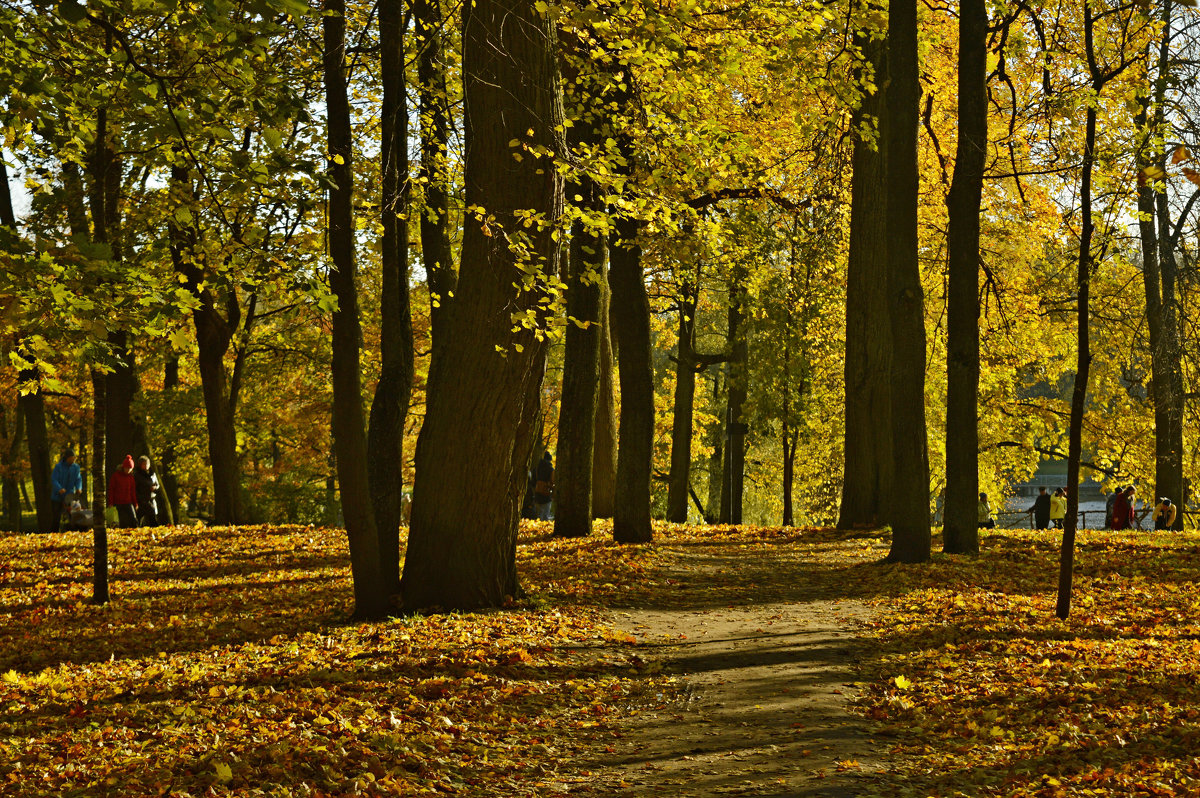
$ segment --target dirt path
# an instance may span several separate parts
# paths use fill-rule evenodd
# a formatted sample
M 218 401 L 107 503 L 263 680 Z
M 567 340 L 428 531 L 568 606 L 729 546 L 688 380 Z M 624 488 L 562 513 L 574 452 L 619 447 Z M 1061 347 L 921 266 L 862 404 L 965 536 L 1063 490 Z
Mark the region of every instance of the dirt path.
M 660 706 L 627 720 L 607 752 L 597 758 L 593 789 L 597 794 L 635 796 L 660 794 L 690 796 L 759 795 L 815 798 L 863 795 L 884 765 L 880 758 L 885 748 L 871 741 L 866 722 L 848 707 L 855 691 L 853 664 L 862 651 L 854 629 L 871 611 L 861 602 L 837 599 L 831 586 L 816 584 L 804 563 L 783 561 L 771 552 L 710 553 L 702 550 L 672 551 L 667 583 L 676 589 L 658 606 L 616 612 L 615 624 L 639 639 L 639 654 L 675 677 L 678 689 Z

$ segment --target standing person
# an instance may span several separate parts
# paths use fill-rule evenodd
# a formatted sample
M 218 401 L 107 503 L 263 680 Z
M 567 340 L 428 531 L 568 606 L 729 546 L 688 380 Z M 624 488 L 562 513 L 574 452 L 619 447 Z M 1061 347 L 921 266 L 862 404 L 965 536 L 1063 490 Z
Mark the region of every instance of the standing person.
M 1169 498 L 1162 497 L 1155 509 L 1154 516 L 1154 525 L 1155 530 L 1169 530 L 1173 528 L 1177 515 L 1177 508 Z
M 1034 503 L 1026 512 L 1033 512 L 1034 518 L 1035 528 L 1039 530 L 1044 530 L 1049 526 L 1051 513 L 1051 497 L 1044 485 L 1039 488 L 1039 493 Z
M 1115 490 L 1106 497 L 1105 521 L 1104 528 L 1111 528 L 1114 510 L 1115 500 L 1119 493 L 1123 492 L 1125 486 L 1118 486 Z
M 72 500 L 82 489 L 82 483 L 79 465 L 75 461 L 75 455 L 71 449 L 67 448 L 62 452 L 60 460 L 52 469 L 51 481 L 52 529 L 55 533 L 60 531 L 62 514 L 65 508 L 69 508 Z
M 1064 488 L 1057 488 L 1050 500 L 1049 519 L 1054 528 L 1063 529 L 1066 512 L 1067 502 Z
M 1115 532 L 1131 528 L 1134 522 L 1134 501 L 1135 489 L 1133 485 L 1125 487 L 1115 498 L 1112 517 L 1112 528 Z
M 151 469 L 151 462 L 148 456 L 143 455 L 138 458 L 137 465 L 134 475 L 137 504 L 137 516 L 140 526 L 147 526 L 151 527 L 161 525 L 156 500 L 160 487 L 157 476 Z
M 134 468 L 134 462 L 131 455 L 126 455 L 122 463 L 114 472 L 110 478 L 108 488 L 107 505 L 116 508 L 118 516 L 117 528 L 134 528 L 138 527 L 137 506 L 138 506 L 136 480 L 133 474 Z
M 978 528 L 983 529 L 994 529 L 996 525 L 995 520 L 992 515 L 992 510 L 986 493 L 979 493 L 978 514 Z
M 538 520 L 549 521 L 550 516 L 554 482 L 554 470 L 551 453 L 547 450 L 544 454 L 543 459 L 538 463 L 535 474 L 536 479 L 534 491 L 534 499 Z

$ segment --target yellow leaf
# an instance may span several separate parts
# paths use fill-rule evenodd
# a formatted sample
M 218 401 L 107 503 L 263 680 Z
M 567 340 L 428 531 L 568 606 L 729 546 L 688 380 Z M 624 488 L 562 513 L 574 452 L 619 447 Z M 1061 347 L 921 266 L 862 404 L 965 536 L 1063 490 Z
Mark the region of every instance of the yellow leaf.
M 216 778 L 223 783 L 227 783 L 232 780 L 233 774 L 231 766 L 225 763 L 216 763 L 215 768 Z
M 902 675 L 899 675 L 893 679 L 896 686 L 901 689 L 909 689 L 914 684 L 909 679 Z

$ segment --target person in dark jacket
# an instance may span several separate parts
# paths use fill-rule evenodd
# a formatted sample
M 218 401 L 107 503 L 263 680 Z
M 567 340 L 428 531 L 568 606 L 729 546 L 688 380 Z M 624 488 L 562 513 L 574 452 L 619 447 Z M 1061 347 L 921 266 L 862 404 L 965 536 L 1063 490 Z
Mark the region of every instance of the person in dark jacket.
M 133 474 L 134 468 L 134 462 L 131 455 L 126 455 L 122 463 L 110 477 L 107 496 L 107 506 L 116 508 L 118 516 L 117 528 L 134 528 L 138 527 L 136 481 Z
M 61 459 L 52 469 L 51 482 L 52 528 L 54 532 L 60 532 L 61 516 L 65 508 L 69 508 L 72 500 L 82 489 L 82 483 L 79 465 L 75 461 L 75 455 L 72 450 L 68 448 L 62 452 Z
M 1051 497 L 1044 485 L 1039 488 L 1039 493 L 1033 505 L 1026 512 L 1033 512 L 1035 528 L 1039 530 L 1043 530 L 1048 528 L 1050 521 Z
M 1128 486 L 1119 493 L 1114 502 L 1112 525 L 1113 531 L 1120 531 L 1131 528 L 1134 524 L 1134 518 L 1135 490 L 1134 486 Z
M 551 504 L 553 495 L 554 477 L 554 470 L 551 453 L 547 450 L 536 468 L 535 479 L 534 500 L 539 520 L 547 521 L 551 519 Z
M 162 522 L 158 515 L 157 497 L 160 487 L 157 476 L 151 469 L 151 462 L 148 456 L 139 457 L 134 475 L 136 489 L 137 507 L 137 517 L 141 526 L 159 526 Z

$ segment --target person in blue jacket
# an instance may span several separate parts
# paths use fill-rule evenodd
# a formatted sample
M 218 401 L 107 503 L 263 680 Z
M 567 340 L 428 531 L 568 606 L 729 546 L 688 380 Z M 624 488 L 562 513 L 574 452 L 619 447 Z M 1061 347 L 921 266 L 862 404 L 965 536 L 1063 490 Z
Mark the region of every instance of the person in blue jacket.
M 82 483 L 80 469 L 76 461 L 75 455 L 70 448 L 63 451 L 60 461 L 52 468 L 51 481 L 52 527 L 54 532 L 59 532 L 64 505 L 69 507 L 76 494 L 82 490 Z

